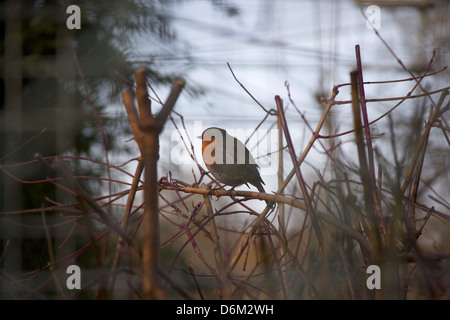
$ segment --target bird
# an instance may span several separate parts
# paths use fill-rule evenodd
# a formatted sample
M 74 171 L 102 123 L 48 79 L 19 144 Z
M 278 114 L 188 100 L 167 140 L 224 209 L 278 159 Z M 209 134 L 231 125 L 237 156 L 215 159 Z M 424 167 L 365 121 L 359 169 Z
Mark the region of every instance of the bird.
M 256 187 L 259 192 L 265 193 L 264 183 L 259 172 L 259 168 L 250 152 L 242 142 L 228 134 L 225 130 L 217 127 L 211 127 L 204 130 L 200 138 L 202 139 L 202 156 L 206 166 L 210 173 L 221 183 L 234 187 L 245 184 L 248 188 L 250 184 Z M 265 200 L 268 206 L 273 206 L 272 202 Z

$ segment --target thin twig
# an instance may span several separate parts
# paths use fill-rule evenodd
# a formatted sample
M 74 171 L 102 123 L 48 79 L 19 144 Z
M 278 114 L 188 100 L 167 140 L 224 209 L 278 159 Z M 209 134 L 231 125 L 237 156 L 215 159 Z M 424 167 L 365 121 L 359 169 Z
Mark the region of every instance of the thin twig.
M 307 213 L 310 215 L 313 226 L 320 245 L 322 246 L 323 242 L 323 238 L 321 230 L 316 217 L 315 210 L 314 206 L 313 206 L 304 180 L 301 172 L 300 167 L 297 163 L 296 156 L 293 144 L 291 139 L 290 134 L 286 120 L 281 99 L 279 96 L 275 96 L 276 103 L 278 112 L 283 130 L 285 139 L 286 139 L 289 150 L 293 164 L 293 167 L 305 201 L 307 209 Z
M 412 158 L 409 166 L 403 183 L 401 189 L 401 194 L 403 195 L 410 184 L 410 183 L 413 178 L 413 172 L 415 168 L 420 155 L 423 149 L 423 145 L 425 144 L 428 139 L 430 131 L 432 127 L 432 123 L 434 123 L 440 115 L 440 109 L 443 103 L 446 96 L 448 95 L 449 91 L 447 90 L 442 92 L 441 96 L 435 108 L 426 125 L 425 130 L 420 139 L 417 145 L 416 150 Z
M 417 85 L 419 85 L 423 92 L 428 93 L 428 91 L 421 86 L 420 83 L 423 78 L 419 80 L 418 81 L 415 75 L 414 75 L 412 71 L 409 70 L 397 55 L 387 42 L 381 35 L 378 31 L 377 28 L 372 28 L 372 29 L 388 50 L 393 56 L 405 71 L 409 73 L 413 79 L 417 82 Z M 429 99 L 433 106 L 437 106 L 436 105 L 430 95 L 426 95 Z M 361 11 L 363 15 L 370 24 L 370 18 L 369 20 L 362 9 Z M 433 55 L 431 60 L 430 63 L 431 64 L 436 54 L 436 50 L 433 50 Z
M 129 219 L 136 194 L 140 180 L 141 175 L 144 168 L 142 159 L 139 159 L 137 165 L 136 170 L 128 196 L 121 223 L 121 228 L 126 232 Z M 113 290 L 115 281 L 115 273 L 113 272 L 119 265 L 122 254 L 121 249 L 124 245 L 124 240 L 120 235 L 117 240 L 116 250 L 113 263 L 111 268 L 112 272 L 112 275 L 109 281 L 108 288 L 109 293 Z
M 230 284 L 228 280 L 228 275 L 226 266 L 223 259 L 220 245 L 219 236 L 216 225 L 211 202 L 210 197 L 204 194 L 204 201 L 210 220 L 209 224 L 211 232 L 211 238 L 213 246 L 214 254 L 218 271 L 218 275 L 220 279 L 220 285 L 221 297 L 223 299 L 229 299 L 231 296 L 231 291 Z
M 227 61 L 227 65 L 231 72 L 233 76 L 236 81 L 253 100 L 267 113 L 273 115 L 274 115 L 277 113 L 273 110 L 268 110 L 252 95 L 246 88 L 237 78 L 234 73 L 229 63 Z

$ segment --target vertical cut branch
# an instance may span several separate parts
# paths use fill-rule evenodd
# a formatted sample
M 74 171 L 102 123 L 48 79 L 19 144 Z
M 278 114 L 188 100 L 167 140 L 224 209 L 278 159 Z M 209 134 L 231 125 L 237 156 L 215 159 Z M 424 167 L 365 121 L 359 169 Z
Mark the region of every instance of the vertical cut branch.
M 278 139 L 279 150 L 278 148 L 278 187 L 279 189 L 283 182 L 283 140 L 282 127 L 280 118 L 278 115 L 277 119 Z M 286 244 L 287 244 L 286 218 L 285 215 L 285 208 L 284 204 L 280 203 L 279 205 L 278 216 L 280 227 L 280 231 Z
M 367 146 L 368 159 L 369 171 L 370 183 L 369 187 L 371 190 L 371 194 L 373 199 L 373 203 L 378 219 L 379 226 L 382 233 L 385 237 L 387 234 L 387 232 L 383 222 L 381 208 L 379 198 L 377 193 L 375 173 L 375 167 L 373 153 L 373 149 L 369 123 L 366 104 L 364 87 L 360 49 L 359 45 L 356 45 L 355 48 L 356 53 L 357 73 L 359 92 L 360 103 L 364 126 L 364 130 Z
M 380 240 L 377 227 L 377 218 L 374 209 L 370 176 L 365 149 L 364 139 L 361 122 L 361 113 L 359 92 L 358 79 L 358 71 L 353 71 L 351 74 L 351 84 L 352 104 L 354 123 L 355 138 L 357 147 L 358 156 L 360 167 L 360 175 L 363 188 L 365 209 L 367 213 L 370 222 L 367 226 L 364 221 L 365 230 L 379 249 Z M 357 226 L 359 223 L 355 223 Z
M 146 80 L 146 67 L 140 67 L 135 70 L 136 92 L 136 99 L 138 103 L 139 114 L 138 114 L 131 95 L 131 90 L 127 89 L 122 93 L 122 97 L 132 131 L 136 142 L 140 150 L 143 161 L 145 186 L 144 187 L 144 205 L 142 255 L 142 295 L 144 299 L 159 299 L 163 297 L 158 274 L 162 270 L 159 266 L 159 227 L 157 173 L 157 162 L 159 158 L 159 135 L 169 114 L 173 108 L 176 101 L 184 85 L 184 80 L 178 79 L 173 84 L 172 90 L 166 102 L 157 116 L 153 117 L 151 113 L 151 103 L 148 96 Z M 131 190 L 127 204 L 132 204 L 134 196 L 135 190 Z M 141 168 L 135 173 L 140 175 Z
M 176 101 L 184 85 L 184 80 L 176 80 L 173 85 L 170 95 L 160 112 L 155 118 L 151 113 L 151 105 L 148 95 L 146 81 L 146 67 L 141 67 L 135 70 L 136 90 L 136 98 L 138 103 L 139 115 L 139 121 L 137 121 L 137 114 L 127 89 L 123 94 L 124 102 L 132 129 L 143 158 L 145 170 L 144 175 L 145 184 L 144 189 L 144 205 L 142 255 L 142 295 L 144 299 L 159 299 L 163 298 L 158 272 L 159 266 L 159 213 L 158 206 L 157 163 L 159 156 L 159 135 L 168 116 L 173 108 Z
M 158 274 L 158 267 L 160 259 L 159 254 L 159 221 L 157 177 L 157 163 L 159 151 L 159 131 L 151 127 L 144 128 L 143 151 L 144 164 L 145 168 L 144 175 L 144 213 L 143 222 L 142 257 L 142 291 L 144 299 L 159 299 L 163 298 L 162 292 L 160 286 L 160 280 Z

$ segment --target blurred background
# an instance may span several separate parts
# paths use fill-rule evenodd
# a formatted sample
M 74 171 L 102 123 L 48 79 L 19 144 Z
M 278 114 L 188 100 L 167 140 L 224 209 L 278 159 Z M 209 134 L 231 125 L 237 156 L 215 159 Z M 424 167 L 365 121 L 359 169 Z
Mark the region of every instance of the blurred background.
M 35 159 L 35 153 L 40 154 L 51 162 L 54 156 L 64 157 L 84 188 L 94 197 L 117 195 L 128 186 L 136 163 L 128 161 L 139 156 L 121 100 L 121 92 L 132 85 L 134 68 L 143 65 L 149 69 L 150 96 L 165 101 L 174 79 L 180 76 L 186 80 L 186 86 L 175 107 L 174 121 L 167 123 L 161 136 L 159 167 L 160 177 L 169 174 L 188 183 L 194 183 L 195 164 L 181 145 L 177 128 L 185 128 L 198 153 L 200 146 L 195 137 L 206 127 L 218 126 L 228 130 L 263 128 L 267 130 L 276 128 L 276 117 L 270 116 L 254 101 L 233 76 L 267 109 L 276 108 L 273 97 L 279 94 L 287 106 L 286 113 L 298 154 L 304 149 L 312 134 L 302 115 L 314 130 L 324 109 L 322 98 L 330 98 L 333 86 L 350 82 L 350 72 L 355 69 L 355 45 L 360 44 L 365 82 L 408 79 L 413 76 L 403 68 L 397 59 L 416 75 L 423 74 L 434 56 L 429 72 L 442 71 L 423 80 L 422 85 L 429 93 L 449 86 L 449 70 L 440 71 L 448 64 L 450 53 L 450 2 L 445 0 L 402 1 L 300 0 L 283 1 L 171 0 L 162 1 L 112 0 L 87 1 L 3 0 L 0 4 L 1 57 L 0 102 L 0 299 L 69 298 L 73 296 L 57 286 L 51 276 L 65 278 L 65 267 L 72 263 L 96 270 L 91 256 L 84 254 L 83 245 L 88 242 L 86 232 L 77 228 L 80 219 L 60 204 L 74 202 L 73 195 L 61 186 L 57 176 Z M 449 185 L 449 145 L 444 134 L 430 136 L 429 146 L 432 156 L 426 159 L 426 182 L 440 200 L 434 201 L 424 194 L 422 202 L 448 214 Z M 428 116 L 430 100 L 424 97 L 407 101 L 391 117 L 399 123 L 394 129 L 400 141 L 407 141 L 414 127 L 419 135 L 425 123 L 410 120 Z M 366 85 L 366 98 L 373 99 L 403 97 L 414 87 L 414 80 L 376 85 Z M 329 135 L 350 130 L 353 126 L 351 104 L 335 105 L 332 111 L 333 123 L 324 127 L 320 134 Z M 307 178 L 317 174 L 328 163 L 323 150 L 314 147 L 302 166 Z M 448 221 L 427 241 L 441 253 L 448 252 L 449 230 Z M 369 119 L 376 119 L 395 105 L 395 100 L 369 103 Z M 71 3 L 80 7 L 80 29 L 69 29 L 67 23 L 73 13 L 66 10 Z M 386 118 L 372 126 L 373 132 L 390 142 L 387 130 L 389 123 Z M 268 192 L 277 191 L 277 176 L 269 170 L 262 174 Z M 352 158 L 352 148 L 345 145 L 354 138 L 346 135 L 341 140 L 343 156 Z M 351 100 L 349 86 L 341 88 L 337 101 Z M 379 149 L 386 159 L 395 161 L 393 154 L 380 143 Z M 49 257 L 49 229 L 56 257 Z M 49 206 L 55 208 L 43 214 L 40 208 Z M 95 276 L 86 276 L 87 282 L 95 283 Z M 268 166 L 262 154 L 260 167 Z M 408 150 L 400 149 L 399 154 L 409 155 Z M 154 101 L 153 108 L 156 113 L 160 106 Z M 129 297 L 119 292 L 115 298 Z M 84 298 L 93 298 L 86 290 Z M 53 269 L 46 264 L 53 259 Z M 437 103 L 439 94 L 431 97 Z M 287 194 L 299 191 L 292 188 Z

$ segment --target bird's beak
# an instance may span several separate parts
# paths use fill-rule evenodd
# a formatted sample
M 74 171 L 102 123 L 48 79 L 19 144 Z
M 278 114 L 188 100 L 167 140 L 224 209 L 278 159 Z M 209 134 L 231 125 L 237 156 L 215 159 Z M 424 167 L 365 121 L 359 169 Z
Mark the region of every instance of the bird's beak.
M 202 139 L 202 136 L 198 136 L 195 138 L 199 139 Z

